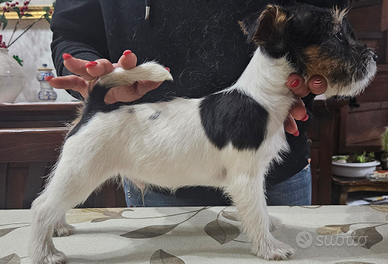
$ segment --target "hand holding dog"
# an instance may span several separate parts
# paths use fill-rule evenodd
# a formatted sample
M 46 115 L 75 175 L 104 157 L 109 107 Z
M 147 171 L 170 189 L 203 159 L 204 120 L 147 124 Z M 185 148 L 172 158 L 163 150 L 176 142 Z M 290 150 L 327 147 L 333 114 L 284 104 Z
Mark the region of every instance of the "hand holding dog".
M 285 85 L 299 98 L 302 98 L 308 95 L 310 92 L 317 95 L 322 94 L 326 91 L 327 87 L 326 79 L 321 76 L 314 76 L 309 79 L 306 84 L 302 76 L 296 73 L 290 75 Z M 288 133 L 298 136 L 299 132 L 295 120 L 305 121 L 309 118 L 307 114 L 305 106 L 302 100 L 299 99 L 294 105 L 290 112 L 287 119 L 285 123 L 285 129 Z
M 126 49 L 117 63 L 112 63 L 106 59 L 101 59 L 91 62 L 75 58 L 68 54 L 63 55 L 65 68 L 79 76 L 73 75 L 64 76 L 53 78 L 48 76 L 47 80 L 51 86 L 61 89 L 71 89 L 79 92 L 84 98 L 88 97 L 89 91 L 94 85 L 98 76 L 102 76 L 112 71 L 117 67 L 121 67 L 125 69 L 129 69 L 134 68 L 137 64 L 137 58 L 135 54 Z M 161 85 L 161 82 L 144 81 L 140 81 L 133 85 L 116 87 L 110 90 L 105 97 L 105 103 L 110 104 L 120 101 L 127 102 L 134 101 L 140 98 L 148 92 L 155 89 Z M 306 85 L 303 77 L 298 74 L 291 74 L 286 82 L 286 86 L 299 98 L 307 96 L 310 92 L 316 94 L 321 94 L 325 92 L 327 88 L 326 80 L 320 76 L 315 76 L 309 79 Z M 302 100 L 298 100 L 291 110 L 289 115 L 285 123 L 285 131 L 298 137 L 299 133 L 295 120 L 307 121 L 308 117 L 304 104 Z
M 112 71 L 117 67 L 121 67 L 125 69 L 130 69 L 136 67 L 138 57 L 129 50 L 125 50 L 117 63 L 112 63 L 106 59 L 101 59 L 89 62 L 81 59 L 77 59 L 68 54 L 63 55 L 65 68 L 77 75 L 71 75 L 54 78 L 50 77 L 46 78 L 50 85 L 59 89 L 70 89 L 79 92 L 84 98 L 88 98 L 89 91 L 94 85 L 98 77 L 105 75 Z M 135 84 L 130 86 L 124 86 L 116 87 L 108 92 L 105 98 L 105 103 L 110 104 L 120 101 L 127 102 L 134 101 L 140 98 L 148 92 L 160 86 L 161 82 L 144 81 L 140 81 Z

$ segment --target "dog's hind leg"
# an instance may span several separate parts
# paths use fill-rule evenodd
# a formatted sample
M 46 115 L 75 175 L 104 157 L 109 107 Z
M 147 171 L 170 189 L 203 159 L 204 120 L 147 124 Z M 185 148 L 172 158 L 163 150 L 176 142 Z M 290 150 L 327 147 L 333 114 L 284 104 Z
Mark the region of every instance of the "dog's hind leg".
M 66 153 L 66 143 L 63 154 L 46 188 L 40 196 L 33 202 L 32 209 L 32 230 L 30 244 L 30 256 L 34 263 L 44 264 L 65 263 L 65 255 L 54 247 L 52 236 L 54 232 L 55 224 L 57 227 L 65 227 L 65 232 L 62 228 L 62 234 L 69 232 L 69 227 L 65 222 L 64 216 L 68 210 L 81 203 L 86 200 L 89 195 L 93 191 L 102 183 L 109 178 L 103 162 L 98 161 L 102 167 L 97 166 L 96 163 L 92 163 L 93 159 L 89 159 L 83 154 Z
M 264 259 L 277 260 L 286 259 L 291 256 L 294 251 L 291 247 L 284 243 L 275 239 L 270 232 L 270 227 L 273 223 L 268 214 L 264 192 L 264 186 L 263 176 L 240 175 L 233 179 L 232 183 L 226 188 L 227 193 L 231 196 L 235 205 L 239 211 L 243 228 L 252 244 L 252 250 L 255 255 Z
M 54 230 L 54 224 L 59 221 L 63 214 L 59 215 L 61 216 L 56 215 L 56 209 L 51 206 L 47 201 L 48 197 L 48 192 L 46 191 L 35 200 L 32 205 L 32 230 L 29 245 L 29 255 L 33 262 L 41 264 L 42 263 L 46 264 L 53 263 L 65 263 L 65 255 L 61 252 L 56 249 L 53 244 L 52 237 Z
M 269 215 L 270 225 L 269 223 L 269 228 L 270 232 L 271 232 L 278 229 L 281 225 L 281 220 L 276 217 Z

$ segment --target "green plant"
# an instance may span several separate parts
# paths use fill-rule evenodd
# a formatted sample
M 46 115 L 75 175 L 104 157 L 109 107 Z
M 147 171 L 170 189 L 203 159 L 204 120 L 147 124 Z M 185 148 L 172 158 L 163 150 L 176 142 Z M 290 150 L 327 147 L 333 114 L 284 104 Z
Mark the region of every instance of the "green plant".
M 351 155 L 350 155 L 347 161 L 347 162 L 356 163 L 363 163 L 370 162 L 375 160 L 375 156 L 373 152 L 367 153 L 365 151 L 361 154 L 359 153 L 355 153 Z
M 374 152 L 370 152 L 368 153 L 364 151 L 363 153 L 356 153 L 349 155 L 342 156 L 338 156 L 333 158 L 333 161 L 349 163 L 364 163 L 371 162 L 375 160 L 375 156 Z

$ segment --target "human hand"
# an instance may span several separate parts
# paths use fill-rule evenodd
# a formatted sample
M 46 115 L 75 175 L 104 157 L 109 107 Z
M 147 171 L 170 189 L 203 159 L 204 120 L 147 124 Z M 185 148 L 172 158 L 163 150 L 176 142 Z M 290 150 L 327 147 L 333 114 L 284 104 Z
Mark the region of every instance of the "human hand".
M 307 96 L 310 92 L 317 95 L 325 92 L 327 88 L 327 83 L 325 79 L 321 76 L 314 76 L 308 80 L 306 85 L 303 77 L 298 74 L 291 74 L 288 78 L 286 85 L 299 99 L 293 106 L 284 125 L 287 132 L 297 137 L 299 134 L 298 128 L 295 120 L 308 121 L 309 117 L 303 102 L 300 98 Z
M 117 63 L 112 63 L 106 59 L 101 59 L 94 61 L 88 61 L 72 57 L 70 54 L 63 54 L 64 64 L 67 69 L 76 75 L 61 76 L 56 78 L 50 77 L 46 77 L 46 79 L 49 83 L 52 86 L 59 89 L 69 89 L 77 91 L 85 98 L 87 98 L 90 91 L 96 82 L 98 78 L 109 73 L 118 67 L 122 67 L 124 69 L 130 69 L 136 67 L 137 61 L 136 55 L 129 50 L 125 50 Z M 110 104 L 120 101 L 125 102 L 129 102 L 134 101 L 140 98 L 145 94 L 150 91 L 157 88 L 162 82 L 139 81 L 132 85 L 115 87 L 109 90 L 105 97 L 105 103 Z

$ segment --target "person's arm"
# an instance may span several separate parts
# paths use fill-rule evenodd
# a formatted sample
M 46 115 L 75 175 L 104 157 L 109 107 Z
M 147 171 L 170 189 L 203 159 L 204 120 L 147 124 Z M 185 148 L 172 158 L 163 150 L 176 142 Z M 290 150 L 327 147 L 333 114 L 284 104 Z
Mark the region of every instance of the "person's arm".
M 57 0 L 54 14 L 51 25 L 51 29 L 53 32 L 53 41 L 51 45 L 52 52 L 52 56 L 57 73 L 59 77 L 55 78 L 48 78 L 50 85 L 56 88 L 65 89 L 73 96 L 82 100 L 88 96 L 89 91 L 93 86 L 97 77 L 102 76 L 110 72 L 117 67 L 121 67 L 125 69 L 130 69 L 136 66 L 137 62 L 136 56 L 128 50 L 126 50 L 116 64 L 110 61 L 105 32 L 105 25 L 101 11 L 99 0 Z M 106 103 L 113 103 L 119 101 L 133 101 L 138 99 L 149 91 L 158 87 L 162 83 L 146 81 L 140 81 L 135 85 L 131 85 L 120 87 L 115 87 L 108 92 L 105 98 Z
M 104 23 L 99 2 L 98 0 L 57 0 L 55 10 L 51 24 L 51 29 L 53 33 L 53 40 L 51 46 L 53 62 L 58 76 L 65 76 L 75 74 L 64 67 L 63 54 L 69 54 L 74 57 L 88 61 L 94 61 L 101 58 L 109 59 L 109 57 L 106 40 Z M 72 90 L 67 90 L 78 99 L 82 99 L 79 93 Z M 89 76 L 83 76 L 87 78 Z

